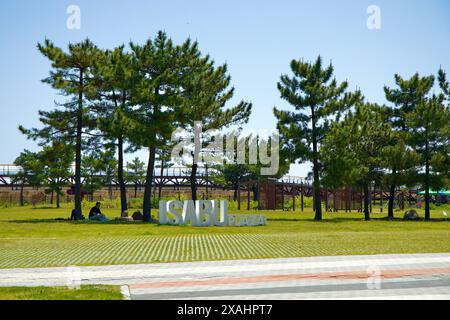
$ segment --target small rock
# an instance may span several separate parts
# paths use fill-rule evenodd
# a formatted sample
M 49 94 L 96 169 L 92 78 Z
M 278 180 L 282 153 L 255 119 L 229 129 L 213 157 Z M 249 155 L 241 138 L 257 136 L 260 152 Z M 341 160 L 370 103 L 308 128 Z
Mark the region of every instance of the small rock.
M 143 221 L 143 216 L 141 212 L 139 211 L 135 211 L 132 216 L 133 220 L 136 221 Z
M 415 221 L 420 219 L 418 214 L 416 210 L 411 209 L 411 210 L 406 211 L 404 215 L 403 220 L 410 221 Z

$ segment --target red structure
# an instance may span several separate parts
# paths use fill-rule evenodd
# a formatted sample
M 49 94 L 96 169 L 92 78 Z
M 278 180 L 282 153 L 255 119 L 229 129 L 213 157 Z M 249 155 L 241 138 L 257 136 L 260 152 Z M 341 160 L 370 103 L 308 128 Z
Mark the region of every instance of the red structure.
M 257 190 L 260 210 L 274 210 L 278 209 L 285 210 L 296 210 L 296 199 L 300 201 L 300 208 L 302 212 L 304 208 L 304 197 L 313 197 L 312 183 L 309 180 L 297 178 L 298 179 L 291 179 L 256 181 L 251 181 L 247 182 L 240 187 L 238 199 L 239 203 L 237 208 L 241 208 L 241 199 L 240 194 L 242 191 L 247 192 L 247 203 L 250 204 L 250 190 Z M 347 212 L 352 211 L 362 211 L 363 203 L 363 196 L 360 188 L 349 188 L 333 189 L 321 188 L 321 200 L 325 206 L 325 210 L 329 212 L 334 212 L 343 211 Z M 371 204 L 370 208 L 372 211 L 372 203 L 379 202 L 380 208 L 383 206 L 383 201 L 389 201 L 389 193 L 381 190 L 371 190 L 370 198 Z M 404 202 L 415 203 L 417 200 L 417 190 L 409 190 L 406 197 L 403 190 L 396 193 L 396 199 L 400 204 Z M 289 207 L 285 203 L 290 203 Z M 248 204 L 247 209 L 250 209 Z

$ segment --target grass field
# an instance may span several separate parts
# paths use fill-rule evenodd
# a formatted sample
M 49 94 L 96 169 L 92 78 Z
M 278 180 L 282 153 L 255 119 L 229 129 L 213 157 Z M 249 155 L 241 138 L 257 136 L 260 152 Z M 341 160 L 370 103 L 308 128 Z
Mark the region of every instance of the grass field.
M 66 287 L 0 287 L 0 300 L 122 300 L 123 298 L 119 286 L 93 285 L 81 286 L 79 289 L 70 289 Z
M 372 213 L 372 221 L 363 221 L 363 213 L 325 213 L 323 222 L 314 222 L 312 210 L 308 209 L 303 213 L 298 212 L 264 211 L 268 218 L 268 225 L 264 227 L 212 227 L 160 226 L 153 224 L 131 223 L 131 224 L 79 222 L 58 222 L 53 218 L 69 216 L 69 207 L 60 209 L 23 207 L 0 209 L 0 268 L 12 268 L 87 265 L 94 265 L 190 261 L 228 259 L 241 259 L 330 255 L 450 252 L 450 223 L 445 220 L 441 209 L 432 211 L 433 221 L 428 222 L 420 221 L 414 222 L 400 221 L 404 212 L 396 211 L 396 221 L 385 221 L 386 213 Z M 119 215 L 119 210 L 105 209 L 107 215 L 111 218 Z

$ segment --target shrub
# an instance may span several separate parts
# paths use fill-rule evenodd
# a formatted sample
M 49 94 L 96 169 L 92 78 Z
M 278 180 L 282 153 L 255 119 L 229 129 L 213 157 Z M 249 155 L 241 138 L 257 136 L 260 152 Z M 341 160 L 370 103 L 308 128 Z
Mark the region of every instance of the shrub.
M 30 201 L 33 207 L 36 207 L 37 204 L 40 203 L 44 202 L 46 199 L 46 195 L 42 192 L 39 192 L 32 194 L 30 198 Z

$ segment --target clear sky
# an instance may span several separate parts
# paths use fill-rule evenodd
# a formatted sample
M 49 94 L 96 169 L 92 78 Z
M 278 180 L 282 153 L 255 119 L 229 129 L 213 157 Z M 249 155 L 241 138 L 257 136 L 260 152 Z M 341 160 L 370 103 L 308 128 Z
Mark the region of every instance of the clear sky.
M 50 64 L 36 49 L 36 44 L 47 36 L 60 47 L 90 37 L 99 47 L 110 48 L 129 41 L 142 42 L 164 29 L 177 43 L 188 37 L 198 40 L 201 50 L 211 55 L 217 63 L 227 62 L 236 90 L 235 101 L 242 99 L 253 101 L 253 112 L 248 128 L 257 129 L 273 129 L 276 123 L 272 113 L 273 106 L 287 107 L 280 97 L 275 85 L 281 74 L 289 72 L 289 62 L 294 58 L 315 59 L 320 53 L 326 62 L 332 60 L 338 80 L 349 80 L 351 89 L 359 87 L 369 101 L 384 103 L 383 85 L 392 85 L 395 72 L 407 77 L 416 72 L 435 75 L 440 65 L 450 73 L 450 1 L 443 0 L 413 1 L 358 0 L 328 1 L 281 0 L 277 1 L 245 0 L 214 1 L 96 0 L 42 0 L 38 1 L 18 0 L 1 0 L 0 5 L 0 106 L 1 110 L 0 129 L 0 163 L 11 163 L 24 148 L 36 150 L 35 142 L 27 141 L 16 128 L 20 123 L 27 127 L 38 126 L 37 111 L 41 109 L 53 109 L 53 100 L 61 98 L 49 86 L 39 81 L 48 75 Z M 81 29 L 71 31 L 66 27 L 67 7 L 73 4 L 81 8 Z M 369 15 L 366 11 L 369 5 L 377 5 L 381 11 L 381 30 L 369 30 L 366 24 Z M 309 169 L 308 165 L 291 166 L 291 174 L 304 176 Z M 139 152 L 139 156 L 146 160 L 146 152 Z

